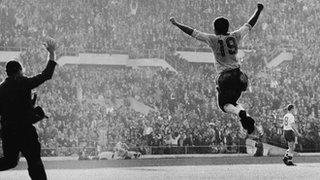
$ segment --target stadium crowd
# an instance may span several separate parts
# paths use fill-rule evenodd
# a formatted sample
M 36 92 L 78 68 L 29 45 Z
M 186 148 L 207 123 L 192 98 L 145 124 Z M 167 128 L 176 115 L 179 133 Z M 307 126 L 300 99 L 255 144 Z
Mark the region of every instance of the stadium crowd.
M 75 48 L 81 51 L 85 50 L 89 51 L 104 52 L 114 49 L 125 50 L 137 55 L 145 49 L 164 49 L 171 48 L 176 49 L 180 48 L 193 49 L 205 48 L 205 45 L 185 36 L 168 23 L 169 16 L 174 16 L 180 21 L 206 32 L 212 32 L 212 19 L 222 15 L 230 19 L 232 30 L 245 23 L 254 9 L 257 2 L 247 0 L 239 2 L 227 0 L 218 2 L 207 0 L 196 1 L 186 0 L 177 1 L 173 0 L 158 1 L 154 0 L 127 0 L 89 1 L 85 0 L 51 1 L 28 0 L 24 1 L 18 0 L 2 0 L 0 4 L 1 24 L 0 46 L 29 46 L 48 36 L 58 39 L 64 47 Z M 262 0 L 268 7 L 261 18 L 261 22 L 242 45 L 242 47 L 263 50 L 267 55 L 275 47 L 279 45 L 286 46 L 298 46 L 307 52 L 315 52 L 313 44 L 317 44 L 318 21 L 319 17 L 316 12 L 319 8 L 319 2 L 315 0 L 305 2 L 300 0 L 283 0 L 274 2 L 270 0 Z
M 190 65 L 182 71 L 176 73 L 160 68 L 141 68 L 135 69 L 124 67 L 64 65 L 59 67 L 52 80 L 37 90 L 39 97 L 38 104 L 43 106 L 50 118 L 38 123 L 37 127 L 42 145 L 46 148 L 43 155 L 69 155 L 75 152 L 65 147 L 94 147 L 101 143 L 110 146 L 119 141 L 125 141 L 130 147 L 153 146 L 210 146 L 213 152 L 233 152 L 234 148 L 225 148 L 234 145 L 244 145 L 244 140 L 238 132 L 238 125 L 231 116 L 223 114 L 216 105 L 215 88 L 215 70 L 210 64 Z M 162 1 L 148 0 L 126 0 L 94 1 L 84 0 L 78 1 L 0 0 L 0 47 L 29 47 L 21 55 L 21 60 L 28 75 L 34 74 L 43 68 L 46 56 L 39 48 L 44 37 L 51 36 L 58 40 L 62 49 L 66 48 L 81 51 L 101 53 L 113 53 L 113 50 L 121 50 L 129 53 L 131 58 L 145 57 L 147 49 L 165 50 L 168 54 L 178 49 L 183 50 L 206 49 L 205 45 L 185 36 L 168 23 L 169 16 L 174 16 L 182 22 L 207 32 L 212 32 L 212 20 L 222 14 L 231 20 L 231 29 L 241 26 L 248 19 L 256 5 L 256 1 L 245 0 L 240 2 L 228 0 L 219 1 L 166 0 Z M 283 0 L 279 1 L 263 0 L 267 7 L 259 23 L 240 47 L 253 51 L 244 59 L 243 66 L 251 81 L 248 92 L 243 95 L 242 102 L 250 109 L 249 113 L 263 126 L 265 133 L 264 140 L 274 145 L 283 145 L 281 125 L 285 106 L 292 101 L 298 108 L 298 125 L 304 136 L 298 139 L 298 150 L 310 151 L 320 149 L 319 100 L 319 44 L 317 36 L 319 29 L 319 16 L 316 12 L 320 9 L 319 1 Z M 263 60 L 269 60 L 278 49 L 289 49 L 294 52 L 294 60 L 278 69 L 267 69 Z M 134 111 L 131 107 L 131 97 L 156 110 L 149 113 Z M 1 79 L 5 77 L 3 66 L 1 68 Z M 57 147 L 62 148 L 60 152 L 54 151 Z M 179 59 L 173 55 L 173 59 Z

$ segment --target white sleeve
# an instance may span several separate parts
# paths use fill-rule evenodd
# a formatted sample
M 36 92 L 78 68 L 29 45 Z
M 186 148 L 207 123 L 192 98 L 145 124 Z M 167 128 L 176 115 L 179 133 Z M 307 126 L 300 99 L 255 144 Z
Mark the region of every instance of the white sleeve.
M 210 34 L 199 31 L 195 29 L 194 30 L 192 34 L 192 38 L 193 37 L 198 40 L 204 42 L 208 44 L 210 44 L 210 36 L 215 36 L 212 34 Z
M 241 41 L 249 32 L 252 28 L 252 26 L 250 24 L 246 23 L 244 25 L 237 30 L 232 33 L 234 33 L 237 40 L 237 41 Z

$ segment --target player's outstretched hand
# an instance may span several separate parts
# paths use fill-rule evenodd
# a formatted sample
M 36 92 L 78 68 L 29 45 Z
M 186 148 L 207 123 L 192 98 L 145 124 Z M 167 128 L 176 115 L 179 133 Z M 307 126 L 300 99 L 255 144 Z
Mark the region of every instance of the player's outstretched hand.
M 173 25 L 177 25 L 177 23 L 174 17 L 170 17 L 170 21 Z
M 264 7 L 265 6 L 261 3 L 258 3 L 257 6 L 258 10 L 262 11 Z
M 49 53 L 52 54 L 54 53 L 57 48 L 57 44 L 55 40 L 52 38 L 51 38 L 47 40 L 45 44 L 44 42 L 44 45 Z

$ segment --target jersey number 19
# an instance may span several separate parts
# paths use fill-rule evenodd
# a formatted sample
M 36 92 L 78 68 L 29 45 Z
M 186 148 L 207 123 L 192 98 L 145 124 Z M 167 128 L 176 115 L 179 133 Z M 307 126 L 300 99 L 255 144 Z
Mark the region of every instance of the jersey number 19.
M 227 37 L 225 41 L 227 46 L 228 53 L 231 55 L 232 55 L 236 54 L 238 49 L 235 38 L 231 36 L 229 37 Z M 224 57 L 226 56 L 225 51 L 223 40 L 219 39 L 221 40 L 218 40 L 218 42 L 220 46 L 220 51 L 222 56 Z

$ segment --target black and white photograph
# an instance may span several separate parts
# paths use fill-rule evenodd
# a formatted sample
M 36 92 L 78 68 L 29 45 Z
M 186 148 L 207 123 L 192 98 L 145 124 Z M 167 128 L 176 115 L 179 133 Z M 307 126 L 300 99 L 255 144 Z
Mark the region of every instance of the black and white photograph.
M 314 0 L 17 0 L 0 0 L 0 180 L 183 180 L 320 180 L 320 0 Z

